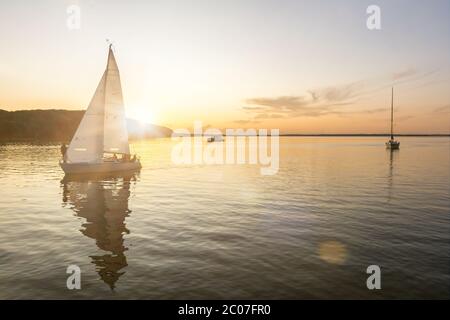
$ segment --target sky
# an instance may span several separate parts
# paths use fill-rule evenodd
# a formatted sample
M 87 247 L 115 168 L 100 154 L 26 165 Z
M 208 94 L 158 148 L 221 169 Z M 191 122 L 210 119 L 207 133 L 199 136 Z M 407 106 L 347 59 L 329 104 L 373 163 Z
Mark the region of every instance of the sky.
M 389 129 L 391 89 L 394 85 L 395 127 L 398 133 L 450 133 L 450 0 L 419 1 L 405 0 L 386 1 L 342 0 L 297 1 L 235 0 L 198 1 L 190 0 L 167 1 L 62 0 L 18 0 L 0 3 L 0 109 L 10 110 L 33 109 L 86 109 L 105 68 L 107 55 L 107 38 L 112 40 L 120 71 L 127 115 L 138 120 L 167 126 L 171 128 L 192 128 L 194 121 L 202 121 L 204 127 L 227 128 L 277 128 L 283 133 L 386 133 Z M 370 15 L 366 11 L 370 4 L 380 7 L 380 29 L 370 30 L 366 23 Z M 79 20 L 74 20 L 73 7 L 79 8 Z

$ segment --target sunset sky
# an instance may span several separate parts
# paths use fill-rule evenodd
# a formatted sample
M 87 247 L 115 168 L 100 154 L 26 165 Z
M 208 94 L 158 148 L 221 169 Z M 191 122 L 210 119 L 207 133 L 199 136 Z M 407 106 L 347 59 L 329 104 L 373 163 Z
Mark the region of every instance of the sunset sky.
M 113 39 L 116 57 L 121 73 L 124 98 L 128 117 L 175 128 L 191 128 L 194 120 L 201 120 L 204 125 L 220 128 L 278 128 L 284 133 L 385 133 L 389 128 L 390 87 L 395 86 L 396 128 L 399 133 L 450 133 L 450 0 L 419 1 L 403 0 L 391 1 L 365 0 L 327 1 L 275 1 L 255 0 L 179 1 L 45 0 L 20 0 L 0 3 L 0 109 L 12 110 L 29 109 L 85 109 L 105 68 L 107 53 L 106 38 Z M 366 7 L 376 3 L 381 9 L 381 30 L 368 30 Z M 69 29 L 67 8 L 72 5 L 80 6 L 80 29 Z

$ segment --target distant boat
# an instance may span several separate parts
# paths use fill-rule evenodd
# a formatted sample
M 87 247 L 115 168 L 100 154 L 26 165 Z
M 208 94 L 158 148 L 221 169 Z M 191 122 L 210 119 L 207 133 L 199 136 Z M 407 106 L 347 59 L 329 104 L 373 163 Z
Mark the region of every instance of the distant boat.
M 60 165 L 64 172 L 68 174 L 75 173 L 104 173 L 122 171 L 130 171 L 140 169 L 141 165 L 139 159 L 135 156 L 131 157 L 130 152 L 121 85 L 119 70 L 110 44 L 106 68 L 88 107 L 64 155 Z
M 391 132 L 390 139 L 387 143 L 386 141 L 386 148 L 393 150 L 394 149 L 399 149 L 400 143 L 400 142 L 395 140 L 394 138 L 393 129 L 393 96 L 394 92 L 392 87 L 391 104 Z
M 224 141 L 223 137 L 221 136 L 223 135 L 217 135 L 209 137 L 208 136 L 207 142 L 220 142 Z

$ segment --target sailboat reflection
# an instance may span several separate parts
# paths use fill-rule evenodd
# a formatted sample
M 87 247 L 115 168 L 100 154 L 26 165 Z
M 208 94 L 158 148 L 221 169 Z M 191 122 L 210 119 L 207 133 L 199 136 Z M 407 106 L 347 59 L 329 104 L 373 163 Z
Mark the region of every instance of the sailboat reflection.
M 392 194 L 394 182 L 394 158 L 396 158 L 398 149 L 387 149 L 387 151 L 389 154 L 389 164 L 388 183 L 388 202 L 391 202 L 392 198 Z
M 123 236 L 131 232 L 126 228 L 125 219 L 131 212 L 128 208 L 128 201 L 130 194 L 130 183 L 137 180 L 135 175 L 130 174 L 128 175 L 102 176 L 65 176 L 61 182 L 63 189 L 63 203 L 70 206 L 77 216 L 86 219 L 80 230 L 82 234 L 95 240 L 98 248 L 106 252 L 104 255 L 91 255 L 92 263 L 96 266 L 96 270 L 104 282 L 114 289 L 116 281 L 126 272 L 122 270 L 128 265 L 125 253 L 128 249 L 125 245 Z

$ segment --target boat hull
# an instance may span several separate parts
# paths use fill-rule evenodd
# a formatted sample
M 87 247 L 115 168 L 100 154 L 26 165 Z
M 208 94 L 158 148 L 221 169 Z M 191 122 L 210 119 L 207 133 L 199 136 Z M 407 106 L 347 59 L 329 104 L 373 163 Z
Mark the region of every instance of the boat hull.
M 91 163 L 68 163 L 60 162 L 60 165 L 63 171 L 67 174 L 95 173 L 107 173 L 116 172 L 135 171 L 141 169 L 141 165 L 139 161 L 135 161 L 133 162 L 113 162 Z
M 389 149 L 393 150 L 395 149 L 399 149 L 400 143 L 400 142 L 395 141 L 393 142 L 386 142 L 386 148 Z

